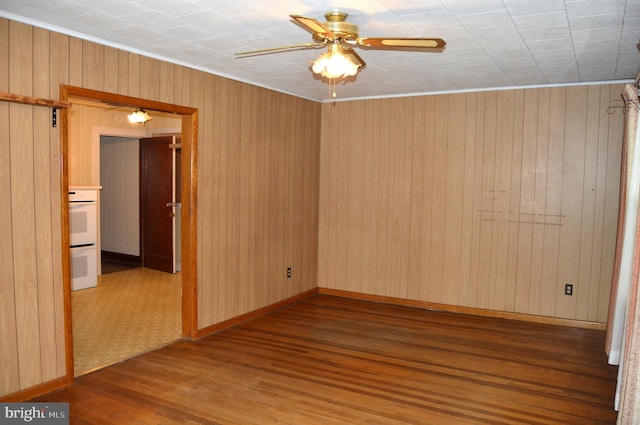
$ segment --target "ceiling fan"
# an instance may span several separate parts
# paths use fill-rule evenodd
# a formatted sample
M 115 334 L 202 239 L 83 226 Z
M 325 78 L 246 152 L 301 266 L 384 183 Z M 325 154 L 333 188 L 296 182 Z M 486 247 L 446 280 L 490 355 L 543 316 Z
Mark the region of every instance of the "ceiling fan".
M 366 65 L 360 56 L 354 51 L 353 47 L 368 49 L 408 50 L 432 52 L 442 52 L 447 44 L 442 38 L 391 38 L 387 37 L 365 38 L 359 36 L 359 27 L 346 21 L 348 14 L 340 11 L 335 10 L 325 13 L 326 22 L 322 23 L 315 19 L 297 15 L 289 15 L 293 20 L 307 30 L 312 33 L 313 43 L 309 43 L 236 53 L 237 56 L 262 54 L 297 49 L 327 47 L 327 51 L 314 61 L 311 66 L 313 72 L 331 80 L 344 77 L 355 76 L 359 70 Z

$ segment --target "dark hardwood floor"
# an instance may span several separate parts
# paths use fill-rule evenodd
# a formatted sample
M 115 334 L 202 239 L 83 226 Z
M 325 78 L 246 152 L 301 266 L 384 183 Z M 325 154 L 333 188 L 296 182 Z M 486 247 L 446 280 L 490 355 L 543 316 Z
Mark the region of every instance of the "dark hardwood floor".
M 70 401 L 71 424 L 322 424 L 520 424 L 615 424 L 616 414 L 613 410 L 616 368 L 607 365 L 603 349 L 605 332 L 436 312 L 326 296 L 317 296 L 195 342 L 180 342 L 79 378 L 72 387 L 40 397 L 38 401 Z

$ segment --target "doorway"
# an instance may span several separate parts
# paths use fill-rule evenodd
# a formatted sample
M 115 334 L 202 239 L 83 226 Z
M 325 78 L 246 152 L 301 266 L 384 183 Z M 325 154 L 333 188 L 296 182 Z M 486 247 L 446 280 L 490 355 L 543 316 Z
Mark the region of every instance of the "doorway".
M 197 223 L 196 206 L 197 168 L 197 109 L 97 91 L 70 86 L 62 86 L 60 99 L 64 101 L 74 98 L 88 99 L 103 103 L 107 106 L 119 105 L 169 113 L 181 117 L 182 151 L 180 168 L 182 179 L 181 198 L 182 202 L 181 215 L 182 220 L 181 243 L 182 261 L 181 284 L 182 314 L 182 335 L 186 338 L 193 338 L 197 336 L 196 289 L 196 245 Z M 70 273 L 70 262 L 66 255 L 63 260 L 64 299 L 66 347 L 66 364 L 68 383 L 72 384 L 74 377 L 73 336 Z M 63 110 L 61 115 L 62 181 L 63 199 L 65 199 L 68 188 L 69 159 L 68 155 L 69 131 L 68 111 Z M 69 248 L 68 228 L 69 211 L 67 203 L 63 202 L 62 208 L 63 250 Z
M 170 273 L 181 271 L 181 200 L 180 196 L 181 178 L 180 172 L 181 144 L 180 129 L 172 129 L 171 133 L 157 133 L 152 128 L 146 132 L 117 130 L 112 128 L 101 128 L 99 138 L 101 201 L 100 205 L 101 251 L 101 275 L 142 266 Z M 147 133 L 155 135 L 149 138 Z
M 138 219 L 139 215 L 139 140 L 146 135 L 146 131 L 108 128 L 100 128 L 93 137 L 99 137 L 100 191 L 100 255 L 99 259 L 100 267 L 99 274 L 101 275 L 130 269 L 141 266 L 140 253 L 140 224 Z
M 99 131 L 92 131 L 94 137 L 99 137 L 99 150 L 100 180 L 99 246 L 98 261 L 101 267 L 96 286 L 72 293 L 74 357 L 74 375 L 80 376 L 171 343 L 182 337 L 181 324 L 180 275 L 173 263 L 160 274 L 151 270 L 158 269 L 152 261 L 142 261 L 143 247 L 151 246 L 153 252 L 168 252 L 168 257 L 174 257 L 174 239 L 181 239 L 173 231 L 174 223 L 180 219 L 174 216 L 173 208 L 179 209 L 179 204 L 172 204 L 171 210 L 165 210 L 167 201 L 175 202 L 175 185 L 180 188 L 180 181 L 176 182 L 175 164 L 177 145 L 173 143 L 180 128 L 170 128 L 173 135 L 162 138 L 147 138 L 142 136 L 154 134 L 157 129 L 135 130 L 124 128 L 98 127 Z M 109 121 L 115 111 L 109 111 L 104 114 L 88 113 L 80 100 L 72 99 L 77 111 L 72 128 L 78 133 L 77 125 L 88 126 L 97 120 L 102 123 Z M 146 209 L 148 193 L 159 191 L 163 195 L 152 204 L 154 210 L 160 210 L 163 222 L 148 221 L 142 212 Z M 155 157 L 146 155 L 144 146 L 148 141 L 156 139 L 163 142 Z M 162 235 L 151 244 L 143 243 L 142 230 L 147 228 L 153 236 Z

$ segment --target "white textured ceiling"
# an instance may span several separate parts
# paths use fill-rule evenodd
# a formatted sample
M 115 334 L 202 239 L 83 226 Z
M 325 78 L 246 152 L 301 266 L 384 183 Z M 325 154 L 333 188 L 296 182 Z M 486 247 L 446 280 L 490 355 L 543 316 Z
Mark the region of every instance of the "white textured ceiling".
M 528 86 L 628 80 L 634 78 L 640 68 L 640 0 L 281 0 L 0 0 L 0 16 L 57 31 L 302 97 L 320 101 L 331 98 L 331 91 L 327 82 L 315 78 L 307 65 L 323 51 L 311 49 L 236 58 L 236 52 L 312 42 L 311 34 L 289 20 L 289 14 L 298 14 L 324 21 L 324 13 L 337 8 L 350 14 L 348 21 L 358 25 L 362 37 L 442 37 L 448 44 L 443 53 L 367 50 L 359 49 L 358 53 L 367 64 L 354 81 L 337 86 L 338 99 L 348 99 Z

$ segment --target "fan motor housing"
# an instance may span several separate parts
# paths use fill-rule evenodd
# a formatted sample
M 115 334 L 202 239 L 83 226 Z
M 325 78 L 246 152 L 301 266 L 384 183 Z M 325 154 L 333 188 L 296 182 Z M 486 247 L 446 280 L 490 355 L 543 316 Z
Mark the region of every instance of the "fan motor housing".
M 331 31 L 336 37 L 336 39 L 343 40 L 354 40 L 358 38 L 359 34 L 359 27 L 346 21 L 348 14 L 340 11 L 332 11 L 325 14 L 326 22 L 324 23 L 325 27 Z

